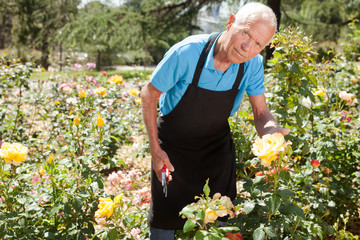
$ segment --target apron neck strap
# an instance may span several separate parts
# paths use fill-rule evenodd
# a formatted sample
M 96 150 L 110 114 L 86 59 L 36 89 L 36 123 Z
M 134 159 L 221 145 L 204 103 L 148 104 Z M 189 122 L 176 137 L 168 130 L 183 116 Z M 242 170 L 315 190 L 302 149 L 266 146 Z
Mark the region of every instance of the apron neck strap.
M 243 76 L 244 68 L 244 63 L 243 63 L 239 65 L 239 69 L 237 75 L 237 76 L 232 89 L 235 90 L 237 90 L 238 89 Z
M 192 84 L 196 85 L 197 87 L 199 80 L 200 76 L 207 56 L 216 39 L 220 33 L 213 35 L 208 41 L 205 46 L 201 54 L 197 64 L 195 72 L 193 78 Z
M 196 86 L 197 86 L 199 81 L 202 70 L 205 63 L 206 58 L 209 53 L 211 48 L 215 42 L 215 41 L 220 34 L 219 32 L 218 34 L 214 34 L 207 42 L 201 53 L 200 57 L 197 64 L 195 72 L 193 77 L 192 84 Z M 244 64 L 240 64 L 238 73 L 232 89 L 238 89 L 239 86 L 243 75 L 244 69 Z

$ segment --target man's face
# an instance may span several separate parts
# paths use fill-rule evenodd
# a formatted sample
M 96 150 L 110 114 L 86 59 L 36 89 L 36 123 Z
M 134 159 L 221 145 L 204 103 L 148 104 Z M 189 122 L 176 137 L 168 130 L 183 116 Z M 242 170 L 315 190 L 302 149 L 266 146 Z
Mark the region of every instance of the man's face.
M 245 62 L 251 59 L 260 53 L 266 45 L 271 39 L 275 30 L 270 24 L 265 21 L 261 20 L 250 21 L 244 24 L 234 24 L 234 17 L 232 20 L 231 16 L 227 25 L 228 35 L 227 43 L 225 47 L 227 54 L 228 59 L 233 63 L 237 64 Z

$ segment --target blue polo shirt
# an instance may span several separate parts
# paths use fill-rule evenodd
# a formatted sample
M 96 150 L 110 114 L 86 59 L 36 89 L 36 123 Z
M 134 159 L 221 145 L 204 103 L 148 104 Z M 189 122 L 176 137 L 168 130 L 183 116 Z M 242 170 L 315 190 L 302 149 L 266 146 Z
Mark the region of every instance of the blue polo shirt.
M 176 44 L 169 49 L 162 60 L 158 65 L 152 74 L 150 80 L 154 87 L 164 93 L 160 96 L 159 103 L 160 111 L 163 116 L 170 113 L 179 102 L 188 87 L 192 82 L 193 76 L 201 53 L 207 41 L 213 35 L 209 34 L 191 36 Z M 232 115 L 239 109 L 245 90 L 248 96 L 256 96 L 264 93 L 264 73 L 262 59 L 262 55 L 258 55 L 244 63 L 244 74 L 239 87 L 239 92 L 235 100 L 231 114 Z M 239 64 L 231 64 L 225 73 L 215 68 L 213 64 L 213 59 L 214 43 L 205 62 L 200 78 L 198 86 L 205 89 L 216 91 L 225 91 L 231 89 L 235 81 L 239 68 Z

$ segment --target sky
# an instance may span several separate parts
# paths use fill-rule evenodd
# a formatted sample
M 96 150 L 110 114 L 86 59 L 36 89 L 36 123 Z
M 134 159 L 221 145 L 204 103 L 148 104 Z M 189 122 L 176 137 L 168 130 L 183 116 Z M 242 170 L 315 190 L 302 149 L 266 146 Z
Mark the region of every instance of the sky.
M 231 11 L 226 3 L 227 2 L 223 2 L 220 7 L 220 11 L 219 13 L 221 18 L 226 18 L 230 15 Z M 125 0 L 100 0 L 101 3 L 106 4 L 112 6 L 117 6 L 121 5 L 124 1 Z M 81 0 L 81 2 L 79 6 L 79 8 L 81 8 L 89 2 L 93 1 L 95 0 Z M 240 3 L 240 5 L 243 5 L 243 1 L 241 0 Z
M 122 4 L 123 0 L 100 0 L 101 3 L 113 6 L 118 6 Z M 81 2 L 79 6 L 79 8 L 81 8 L 89 2 L 93 1 L 95 0 L 81 0 Z

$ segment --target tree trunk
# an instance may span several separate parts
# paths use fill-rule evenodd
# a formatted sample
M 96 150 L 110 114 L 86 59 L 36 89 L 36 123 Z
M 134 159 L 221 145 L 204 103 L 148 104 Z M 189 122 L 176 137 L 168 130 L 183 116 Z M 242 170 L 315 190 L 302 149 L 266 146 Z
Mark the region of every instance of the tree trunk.
M 277 30 L 279 30 L 281 15 L 280 7 L 281 3 L 281 0 L 268 0 L 268 5 L 274 12 L 277 18 Z M 267 67 L 267 61 L 272 58 L 273 52 L 274 52 L 274 48 L 270 48 L 270 46 L 268 46 L 267 45 L 266 50 L 265 67 Z
M 62 59 L 62 51 L 63 53 L 62 46 L 62 42 L 60 42 L 59 51 L 59 56 L 60 54 L 59 59 L 59 61 L 60 69 L 58 70 L 62 71 L 62 64 L 63 66 Z
M 49 43 L 45 40 L 43 40 L 43 45 L 42 43 L 41 50 L 42 54 L 40 60 L 40 65 L 47 70 L 50 65 L 48 60 L 49 58 Z
M 97 54 L 96 65 L 96 69 L 99 70 L 100 70 L 100 61 L 101 53 L 98 49 Z

